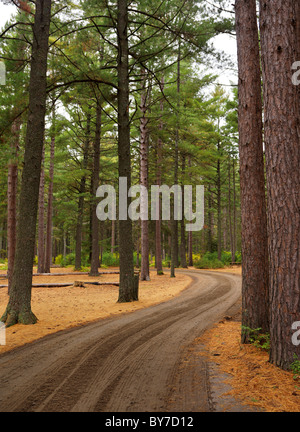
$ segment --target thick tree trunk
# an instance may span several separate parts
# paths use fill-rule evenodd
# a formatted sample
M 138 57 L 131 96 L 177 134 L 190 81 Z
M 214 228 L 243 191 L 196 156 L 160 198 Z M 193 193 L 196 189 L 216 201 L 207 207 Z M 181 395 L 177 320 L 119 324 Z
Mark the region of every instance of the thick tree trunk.
M 41 166 L 45 124 L 46 102 L 47 70 L 48 43 L 51 12 L 51 0 L 37 1 L 33 29 L 32 56 L 29 89 L 29 97 L 28 120 L 25 142 L 25 151 L 21 190 L 20 195 L 16 250 L 14 269 L 10 292 L 9 302 L 5 314 L 1 319 L 8 327 L 17 323 L 30 324 L 35 323 L 37 319 L 31 309 L 31 299 L 33 264 L 36 232 L 36 227 Z
M 12 133 L 11 152 L 12 150 L 11 160 L 8 169 L 8 202 L 7 211 L 8 215 L 7 220 L 7 235 L 8 257 L 8 269 L 7 273 L 8 277 L 8 293 L 10 293 L 10 288 L 12 279 L 15 256 L 16 246 L 17 213 L 17 198 L 18 176 L 18 164 L 17 160 L 19 148 L 20 130 L 21 124 L 21 120 L 15 120 L 12 126 Z
M 242 340 L 243 344 L 249 342 L 249 329 L 256 329 L 260 328 L 262 332 L 269 332 L 268 299 L 268 263 L 266 207 L 265 194 L 262 131 L 262 115 L 261 82 L 258 33 L 256 14 L 256 0 L 236 0 L 236 23 L 239 71 L 239 133 L 241 198 L 242 238 L 243 293 Z M 230 243 L 232 248 L 231 210 L 229 214 L 230 224 Z
M 99 186 L 100 166 L 100 147 L 101 137 L 102 115 L 102 109 L 101 105 L 99 101 L 97 101 L 96 114 L 96 130 L 94 143 L 93 150 L 93 162 L 92 185 L 92 207 L 91 224 L 92 238 L 91 261 L 91 265 L 90 276 L 98 276 L 99 274 L 100 261 L 99 258 L 100 253 L 99 238 L 99 222 L 96 211 L 97 209 L 96 194 Z
M 118 146 L 119 168 L 119 177 L 127 180 L 127 191 L 131 186 L 131 159 L 130 136 L 129 96 L 129 59 L 128 34 L 128 9 L 127 0 L 118 0 L 118 46 L 119 50 L 118 57 Z M 132 222 L 128 217 L 128 208 L 124 208 L 124 215 L 120 217 L 119 224 L 119 242 L 120 264 L 120 271 L 119 302 L 129 302 L 138 300 L 138 288 L 134 272 L 132 226 Z
M 84 203 L 84 195 L 86 191 L 86 173 L 84 173 L 81 179 L 80 186 L 78 204 L 78 209 L 76 230 L 75 259 L 75 270 L 80 270 L 82 265 L 81 259 L 82 239 L 82 227 L 83 223 Z M 87 124 L 86 137 L 84 145 L 83 154 L 83 163 L 82 167 L 84 171 L 87 170 L 88 162 L 88 158 L 90 142 L 90 128 L 91 116 L 90 111 L 87 115 Z
M 299 198 L 300 184 L 300 156 L 299 137 L 300 133 L 299 120 L 300 105 L 299 100 L 299 90 L 292 82 L 292 64 L 298 60 L 299 50 L 297 34 L 296 30 L 299 24 L 299 17 L 295 15 L 295 0 L 289 0 L 283 1 L 277 0 L 270 2 L 260 1 L 260 23 L 265 113 L 265 135 L 268 205 L 269 251 L 270 275 L 270 331 L 271 341 L 270 362 L 284 369 L 288 369 L 294 360 L 294 355 L 300 356 L 300 346 L 295 346 L 292 342 L 292 327 L 295 322 L 299 322 L 300 300 L 300 202 Z
M 148 120 L 146 116 L 147 110 L 147 100 L 146 77 L 146 71 L 142 69 L 142 81 L 141 104 L 141 110 L 142 116 L 140 122 L 140 137 L 141 141 L 140 148 L 140 178 L 141 186 L 144 186 L 148 191 L 148 145 L 149 141 Z M 141 274 L 140 276 L 142 281 L 150 281 L 149 262 L 149 235 L 148 220 L 141 220 Z M 142 201 L 141 208 L 142 206 L 142 214 L 143 212 L 143 207 L 148 205 Z

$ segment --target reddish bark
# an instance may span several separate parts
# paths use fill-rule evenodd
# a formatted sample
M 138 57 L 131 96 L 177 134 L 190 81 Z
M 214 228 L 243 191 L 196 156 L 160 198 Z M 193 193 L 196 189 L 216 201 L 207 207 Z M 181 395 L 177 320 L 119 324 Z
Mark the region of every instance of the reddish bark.
M 19 148 L 19 143 L 21 120 L 15 120 L 12 126 L 12 133 L 11 152 L 12 150 L 11 160 L 8 169 L 8 206 L 7 210 L 8 214 L 7 221 L 7 235 L 8 257 L 8 292 L 10 291 L 10 287 L 12 279 L 13 270 L 15 258 L 16 244 L 17 215 L 17 197 L 18 175 L 18 164 L 17 160 Z
M 140 148 L 140 176 L 141 186 L 145 187 L 148 191 L 148 149 L 149 137 L 147 113 L 147 91 L 146 87 L 147 79 L 145 70 L 142 70 L 142 84 L 141 103 L 141 107 L 142 116 L 140 122 L 140 137 L 141 141 Z M 141 280 L 150 281 L 149 266 L 149 237 L 148 220 L 143 220 L 142 217 L 141 224 Z M 141 205 L 142 209 L 142 214 L 144 210 L 143 207 L 148 204 L 142 202 Z
M 52 262 L 52 230 L 53 208 L 53 190 L 54 168 L 55 142 L 55 138 L 54 134 L 51 138 L 50 158 L 49 179 L 48 199 L 47 218 L 46 236 L 45 251 L 45 270 L 44 268 L 45 273 L 50 273 L 50 270 Z
M 249 340 L 249 329 L 256 329 L 261 328 L 263 332 L 269 332 L 268 270 L 267 227 L 265 193 L 262 130 L 262 115 L 261 82 L 258 31 L 256 15 L 256 0 L 236 0 L 236 25 L 238 52 L 239 78 L 239 136 L 241 187 L 241 214 L 242 222 L 243 294 L 242 341 L 246 344 Z M 232 229 L 230 229 L 230 240 L 232 248 Z
M 282 1 L 278 0 L 267 1 L 260 1 L 260 23 L 264 96 L 266 164 L 267 174 L 270 281 L 270 331 L 271 341 L 270 362 L 284 369 L 288 369 L 294 360 L 294 354 L 300 355 L 300 347 L 294 346 L 291 339 L 293 322 L 299 322 L 300 300 L 300 202 L 299 198 L 300 184 L 300 149 L 299 144 L 300 128 L 299 115 L 300 109 L 299 90 L 292 82 L 292 64 L 298 60 L 299 48 L 296 28 L 299 24 L 299 18 L 295 14 L 295 0 Z
M 45 0 L 36 3 L 36 7 L 33 28 L 32 49 L 29 94 L 28 119 L 25 142 L 25 150 L 19 206 L 16 252 L 14 269 L 10 291 L 10 297 L 5 313 L 1 319 L 8 327 L 17 323 L 30 324 L 35 323 L 37 319 L 31 309 L 32 278 L 36 231 L 39 190 L 45 123 L 47 88 L 47 65 L 49 33 L 51 14 L 51 0 Z

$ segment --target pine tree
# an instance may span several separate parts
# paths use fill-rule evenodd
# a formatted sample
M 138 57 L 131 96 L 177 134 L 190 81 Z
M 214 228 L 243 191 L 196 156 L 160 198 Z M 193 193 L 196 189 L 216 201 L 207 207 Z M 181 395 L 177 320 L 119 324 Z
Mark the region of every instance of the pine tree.
M 288 0 L 283 3 L 277 0 L 270 2 L 260 1 L 260 24 L 263 77 L 266 161 L 267 180 L 268 222 L 269 247 L 270 291 L 270 338 L 271 342 L 270 359 L 271 363 L 288 370 L 294 359 L 294 354 L 299 355 L 299 347 L 294 346 L 291 340 L 292 324 L 299 321 L 300 299 L 299 249 L 300 239 L 300 214 L 299 201 L 300 179 L 299 174 L 300 162 L 299 139 L 299 93 L 291 78 L 291 67 L 296 60 L 299 50 L 295 25 L 299 20 L 295 15 L 295 4 L 294 0 Z
M 10 292 L 9 302 L 5 313 L 1 320 L 8 326 L 18 323 L 29 324 L 35 323 L 37 319 L 31 310 L 31 299 L 32 279 L 35 239 L 37 215 L 39 188 L 45 123 L 46 101 L 48 43 L 51 14 L 51 0 L 46 0 L 42 3 L 37 2 L 33 30 L 33 39 L 29 94 L 29 109 L 26 138 L 24 162 L 20 198 L 15 263 Z

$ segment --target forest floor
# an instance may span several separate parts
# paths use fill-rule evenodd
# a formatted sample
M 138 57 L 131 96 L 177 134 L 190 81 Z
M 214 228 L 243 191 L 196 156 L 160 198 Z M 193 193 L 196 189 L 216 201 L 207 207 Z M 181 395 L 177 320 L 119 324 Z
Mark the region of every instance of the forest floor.
M 118 297 L 118 287 L 113 285 L 97 286 L 89 285 L 88 282 L 118 282 L 119 276 L 115 274 L 106 274 L 99 277 L 90 277 L 86 275 L 44 276 L 33 277 L 33 284 L 43 284 L 70 283 L 77 281 L 87 282 L 84 288 L 77 287 L 33 288 L 32 293 L 32 310 L 39 320 L 37 324 L 33 326 L 16 325 L 6 330 L 6 346 L 0 346 L 0 354 L 36 340 L 53 333 L 89 323 L 93 321 L 134 311 L 167 301 L 181 293 L 190 284 L 191 280 L 187 275 L 177 274 L 175 279 L 170 279 L 169 272 L 167 269 L 163 276 L 157 276 L 153 271 L 150 282 L 140 282 L 139 301 L 137 302 L 123 304 L 117 303 Z M 0 317 L 4 313 L 8 300 L 7 289 L 3 288 L 0 291 Z M 50 273 L 73 273 L 73 268 L 53 268 Z M 1 278 L 1 274 L 6 274 L 6 271 L 0 271 L 0 284 L 7 285 L 7 280 Z M 110 268 L 102 272 L 118 271 L 118 268 Z
M 185 358 L 194 339 L 223 318 L 238 300 L 241 292 L 241 279 L 237 275 L 194 270 L 177 270 L 177 278 L 171 280 L 167 269 L 165 278 L 171 297 L 164 295 L 164 301 L 150 307 L 141 308 L 133 313 L 121 313 L 84 325 L 57 332 L 0 355 L 0 411 L 5 412 L 189 412 L 207 412 L 216 411 L 216 398 L 211 397 L 210 386 L 206 360 L 200 357 L 196 357 L 192 368 L 185 368 Z M 185 287 L 189 277 L 188 288 L 181 291 L 179 295 L 174 295 L 174 287 L 181 278 L 182 274 Z M 152 276 L 152 290 L 157 291 L 165 279 L 157 279 L 153 271 Z M 78 295 L 78 299 L 88 294 L 89 288 L 85 288 Z M 83 313 L 80 304 L 75 315 L 81 318 Z M 21 327 L 26 330 L 38 326 Z M 232 402 L 240 411 L 240 404 Z M 43 292 L 53 293 L 52 288 Z M 56 297 L 60 297 L 60 291 L 56 291 Z M 117 296 L 115 296 L 112 304 L 116 304 Z M 48 308 L 52 308 L 52 303 L 48 302 Z M 144 290 L 141 283 L 140 294 Z M 34 287 L 33 294 L 38 293 Z
M 230 404 L 233 399 L 238 401 L 241 405 L 256 411 L 279 412 L 300 412 L 300 381 L 294 379 L 292 372 L 285 372 L 269 363 L 267 353 L 253 346 L 240 344 L 241 320 L 241 306 L 240 301 L 230 313 L 228 319 L 222 319 L 200 337 L 196 338 L 187 353 L 180 367 L 183 375 L 190 377 L 195 364 L 201 359 L 209 365 L 210 384 L 214 399 L 219 401 L 218 410 L 230 411 Z M 0 354 L 62 330 L 80 326 L 104 318 L 125 314 L 170 300 L 176 297 L 190 285 L 191 279 L 185 274 L 178 272 L 175 279 L 170 279 L 168 269 L 163 276 L 157 276 L 155 272 L 151 272 L 151 282 L 140 282 L 140 301 L 128 304 L 117 304 L 118 287 L 110 285 L 106 286 L 95 286 L 86 284 L 86 288 L 73 287 L 61 288 L 33 288 L 33 311 L 40 320 L 36 326 L 15 326 L 6 330 L 6 346 L 0 346 Z M 79 281 L 91 281 L 118 282 L 118 275 L 107 275 L 95 279 L 85 275 L 77 276 L 40 276 L 34 278 L 33 283 L 61 283 Z M 4 311 L 8 298 L 6 289 L 0 289 L 0 314 Z M 235 275 L 242 275 L 240 266 L 215 270 L 219 273 L 229 273 Z M 65 273 L 73 270 L 69 269 L 51 269 L 56 273 Z M 0 277 L 6 272 L 0 270 Z M 6 280 L 2 279 L 0 283 L 4 284 Z
M 233 398 L 242 404 L 255 410 L 266 412 L 300 412 L 300 377 L 294 377 L 293 372 L 286 372 L 273 365 L 269 361 L 269 356 L 267 352 L 252 345 L 241 345 L 241 304 L 237 306 L 231 317 L 222 320 L 195 340 L 191 352 L 203 356 L 210 362 L 217 377 L 224 373 L 224 379 L 221 385 L 219 378 L 217 384 L 220 388 L 224 404 L 228 408 L 226 398 Z M 241 267 L 232 267 L 213 271 L 229 273 L 241 275 Z

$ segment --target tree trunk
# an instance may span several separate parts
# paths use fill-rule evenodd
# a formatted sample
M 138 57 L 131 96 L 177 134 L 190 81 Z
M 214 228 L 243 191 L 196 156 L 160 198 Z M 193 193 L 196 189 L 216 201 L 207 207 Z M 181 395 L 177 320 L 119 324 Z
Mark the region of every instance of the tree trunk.
M 136 242 L 136 268 L 140 268 L 140 262 L 139 258 L 140 254 L 140 240 L 139 235 Z
M 299 271 L 300 255 L 300 216 L 299 199 L 300 183 L 299 112 L 300 108 L 298 88 L 292 84 L 291 75 L 291 65 L 298 60 L 299 50 L 297 34 L 296 30 L 299 25 L 299 17 L 295 15 L 295 0 L 287 0 L 283 2 L 277 0 L 270 2 L 260 1 L 260 23 L 265 113 L 265 135 L 268 207 L 270 283 L 270 337 L 271 341 L 270 362 L 287 370 L 294 360 L 294 355 L 300 356 L 300 346 L 296 346 L 291 342 L 292 326 L 295 322 L 299 322 L 300 300 L 300 276 Z
M 142 69 L 142 82 L 141 103 L 141 107 L 142 116 L 140 122 L 140 136 L 141 140 L 140 151 L 140 176 L 141 186 L 144 186 L 148 191 L 148 143 L 149 141 L 148 120 L 146 116 L 147 110 L 147 100 L 146 77 L 146 71 Z M 148 220 L 143 220 L 142 217 L 141 224 L 141 274 L 140 276 L 142 281 L 150 281 L 149 262 L 149 237 Z M 143 211 L 144 206 L 147 206 L 147 203 L 142 202 L 141 206 Z
M 223 218 L 223 248 L 226 252 L 228 249 L 227 233 L 228 215 L 227 216 L 228 211 L 227 206 L 224 207 Z
M 111 231 L 111 253 L 112 255 L 115 251 L 115 220 L 112 220 Z
M 236 21 L 239 69 L 239 133 L 241 198 L 242 240 L 243 298 L 242 335 L 242 343 L 249 342 L 250 329 L 256 329 L 260 328 L 262 332 L 269 332 L 268 299 L 268 263 L 266 210 L 264 176 L 263 144 L 262 139 L 262 116 L 261 83 L 258 33 L 256 14 L 256 0 L 236 0 Z M 232 228 L 230 228 L 230 241 L 232 249 Z M 229 217 L 231 225 L 231 211 Z
M 233 178 L 232 176 L 233 184 L 233 219 L 232 234 L 233 238 L 232 255 L 232 263 L 235 263 L 235 258 L 237 245 L 236 238 L 236 179 L 235 164 L 235 160 L 233 157 Z
M 84 195 L 86 191 L 86 173 L 84 173 L 81 179 L 80 186 L 78 204 L 77 223 L 76 227 L 75 262 L 75 270 L 80 270 L 82 265 L 81 259 L 82 239 L 82 227 L 83 223 L 84 203 Z M 88 162 L 89 151 L 90 141 L 90 128 L 91 116 L 90 111 L 87 115 L 87 124 L 86 137 L 83 152 L 83 163 L 82 167 L 84 171 L 87 170 Z
M 193 266 L 193 235 L 192 231 L 189 231 L 188 234 L 188 266 Z M 192 164 L 191 161 L 191 157 L 189 157 L 188 164 L 189 168 L 191 169 Z M 192 176 L 191 171 L 190 173 L 190 179 Z M 204 234 L 204 229 L 203 232 Z
M 178 50 L 177 69 L 177 115 L 177 121 L 175 139 L 174 176 L 174 185 L 178 185 L 178 177 L 179 155 L 179 135 L 180 121 L 179 117 L 180 103 L 181 81 L 181 42 L 179 42 Z M 171 277 L 175 277 L 175 270 L 178 266 L 178 222 L 174 216 L 174 210 L 173 212 L 172 221 L 171 244 Z M 174 199 L 173 201 L 173 211 L 174 209 Z
M 181 232 L 181 242 L 180 247 L 181 267 L 183 268 L 187 268 L 186 251 L 186 233 L 185 226 L 184 209 L 184 205 L 182 207 Z M 183 154 L 182 159 L 182 178 L 183 176 L 182 185 L 182 202 L 184 203 L 184 188 L 185 168 L 185 157 Z
M 174 199 L 171 206 L 172 210 L 171 219 L 171 225 L 172 229 L 171 234 L 171 265 L 170 276 L 171 278 L 175 278 L 175 268 L 177 267 L 176 262 L 176 258 L 177 254 L 176 252 L 178 248 L 178 244 L 176 236 L 176 232 L 175 227 L 177 226 L 178 228 L 178 224 L 174 217 Z
M 155 229 L 155 247 L 156 263 L 157 275 L 163 275 L 162 256 L 162 225 L 161 204 L 161 200 L 159 197 L 159 205 L 157 210 L 158 212 Z M 157 144 L 157 152 L 156 175 L 156 184 L 161 187 L 162 183 L 162 139 L 160 135 Z M 160 133 L 162 133 L 164 126 L 162 118 L 161 117 L 159 128 Z M 160 88 L 163 93 L 164 87 L 164 77 L 162 77 L 160 84 Z M 164 110 L 163 98 L 160 103 L 160 110 L 162 114 Z
M 194 263 L 193 262 L 193 236 L 192 231 L 189 231 L 188 236 L 188 266 L 189 266 L 193 267 Z
M 96 130 L 93 149 L 93 162 L 92 185 L 92 209 L 91 222 L 92 240 L 91 261 L 91 265 L 90 276 L 98 276 L 99 274 L 100 261 L 99 258 L 100 253 L 99 240 L 99 222 L 96 211 L 97 209 L 96 194 L 99 186 L 100 166 L 100 150 L 102 118 L 102 108 L 100 103 L 97 99 L 96 114 Z
M 45 252 L 45 273 L 50 273 L 51 266 L 52 262 L 52 235 L 53 227 L 52 229 L 53 219 L 53 190 L 54 168 L 55 144 L 55 133 L 53 130 L 53 134 L 51 138 L 50 157 L 49 180 L 48 198 L 47 219 L 46 237 Z
M 42 162 L 39 191 L 38 215 L 38 273 L 45 273 L 45 222 L 44 218 L 45 212 L 45 183 L 44 160 L 44 156 L 45 150 L 43 146 Z
M 17 198 L 18 176 L 18 164 L 17 160 L 19 148 L 20 130 L 21 124 L 20 120 L 15 120 L 12 126 L 12 133 L 11 152 L 12 150 L 11 160 L 8 169 L 8 196 L 7 215 L 8 213 L 7 222 L 7 235 L 8 257 L 8 269 L 7 273 L 8 277 L 8 293 L 10 293 L 10 288 L 12 280 L 13 270 L 15 257 L 16 245 L 17 214 Z
M 231 188 L 231 156 L 229 156 L 228 161 L 228 206 L 229 226 L 230 245 L 231 259 L 232 260 L 233 251 L 234 245 L 233 247 L 234 242 L 233 237 L 233 231 L 232 212 L 232 207 Z
M 131 157 L 130 134 L 129 99 L 129 63 L 128 30 L 128 9 L 127 0 L 118 0 L 118 46 L 119 50 L 118 57 L 118 146 L 119 168 L 119 177 L 127 180 L 127 191 L 129 191 L 131 184 Z M 133 250 L 134 252 L 132 233 L 132 222 L 128 217 L 128 207 L 123 209 L 124 213 L 119 219 L 119 242 L 120 264 L 120 276 L 119 297 L 118 302 L 129 302 L 138 300 L 137 283 L 134 274 Z
M 207 250 L 208 252 L 212 252 L 213 244 L 213 216 L 212 211 L 213 213 L 212 202 L 212 196 L 211 187 L 209 184 L 208 189 L 208 197 L 207 216 L 208 221 L 207 238 Z
M 46 102 L 48 44 L 51 12 L 51 0 L 37 1 L 33 28 L 31 67 L 29 89 L 28 121 L 25 142 L 25 151 L 20 198 L 15 261 L 9 300 L 5 314 L 1 319 L 8 327 L 17 323 L 30 324 L 36 323 L 37 319 L 31 309 L 31 298 L 33 265 L 36 231 L 39 190 L 45 124 Z
M 221 262 L 222 250 L 222 242 L 221 240 L 222 236 L 222 232 L 221 228 L 222 224 L 221 205 L 221 170 L 220 149 L 220 142 L 218 141 L 218 151 L 217 172 L 217 226 L 218 246 L 218 258 Z

